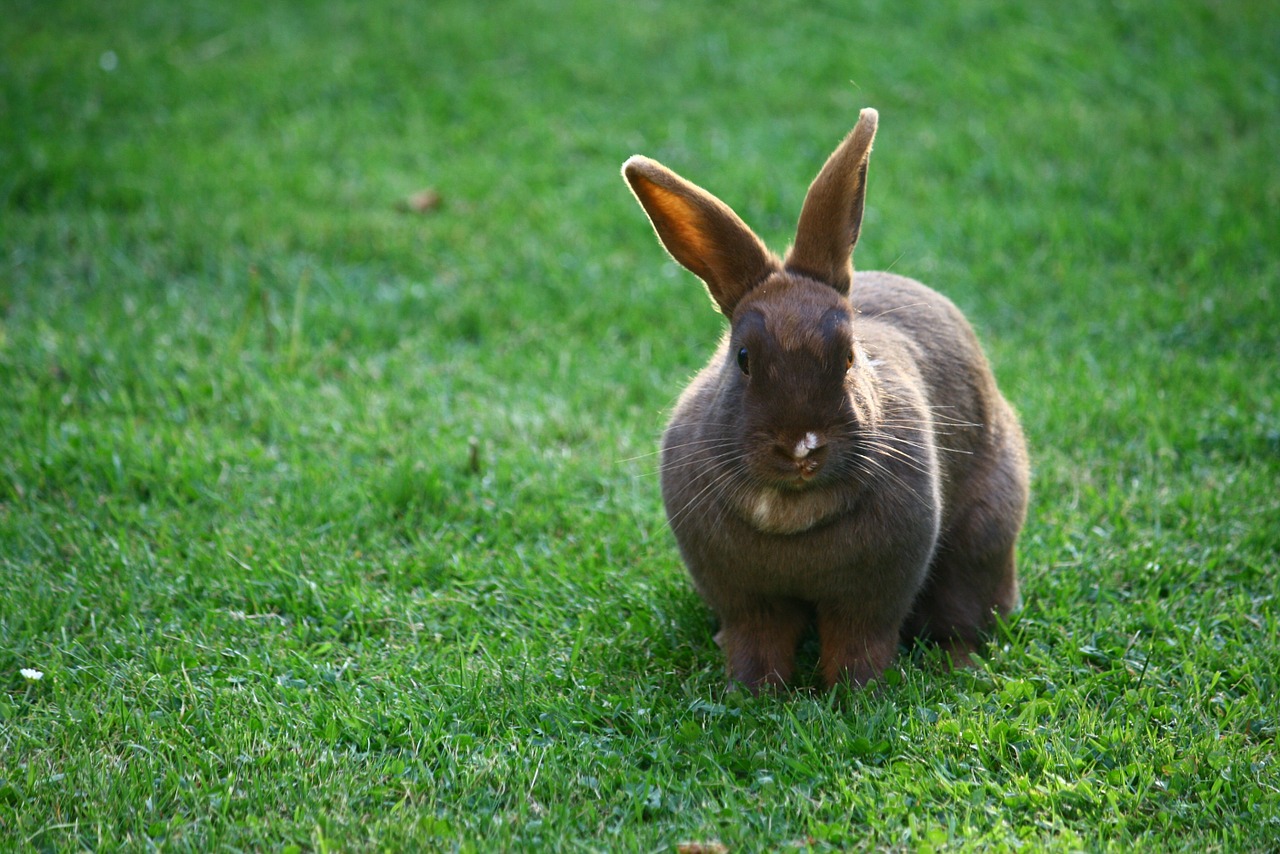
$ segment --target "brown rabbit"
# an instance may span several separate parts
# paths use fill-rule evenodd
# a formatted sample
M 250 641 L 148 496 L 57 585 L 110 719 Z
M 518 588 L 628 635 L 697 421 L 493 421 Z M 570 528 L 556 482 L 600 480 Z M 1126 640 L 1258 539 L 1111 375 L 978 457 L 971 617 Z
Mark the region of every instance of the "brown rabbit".
M 895 655 L 900 639 L 934 638 L 962 665 L 995 619 L 1019 606 L 1014 548 L 1028 501 L 1028 457 L 1016 416 L 1000 393 L 971 327 L 951 301 L 918 282 L 888 273 L 861 273 L 854 281 L 851 255 L 862 221 L 868 161 L 879 114 L 867 108 L 808 189 L 793 246 L 781 261 L 724 203 L 652 160 L 638 156 L 627 159 L 622 172 L 671 256 L 702 279 L 731 326 L 711 360 L 681 395 L 662 442 L 662 491 L 668 519 L 697 589 L 717 614 L 730 676 L 753 690 L 790 681 L 798 643 L 807 625 L 816 621 L 820 642 L 820 670 L 828 687 L 846 679 L 860 685 L 880 675 Z

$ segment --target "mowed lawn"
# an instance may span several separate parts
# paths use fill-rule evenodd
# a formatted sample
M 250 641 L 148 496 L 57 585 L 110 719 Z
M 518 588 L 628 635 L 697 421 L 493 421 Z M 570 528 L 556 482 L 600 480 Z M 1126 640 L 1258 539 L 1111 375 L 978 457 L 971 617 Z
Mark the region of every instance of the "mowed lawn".
M 705 2 L 55 2 L 15 0 L 0 20 L 0 850 L 673 850 L 685 842 L 736 850 L 1273 850 L 1280 838 L 1280 169 L 1280 15 L 1263 2 L 785 2 L 745 11 Z M 865 105 L 881 112 L 857 267 L 912 275 L 942 290 L 968 313 L 1027 432 L 1034 463 L 1032 508 L 1018 549 L 1026 607 L 994 636 L 981 667 L 948 673 L 932 649 L 908 649 L 872 690 L 754 696 L 727 690 L 712 617 L 689 585 L 661 511 L 655 450 L 669 407 L 724 328 L 699 282 L 666 258 L 617 171 L 629 154 L 651 155 L 723 197 L 777 250 L 789 242 L 807 183 Z M 816 653 L 801 651 L 808 685 Z

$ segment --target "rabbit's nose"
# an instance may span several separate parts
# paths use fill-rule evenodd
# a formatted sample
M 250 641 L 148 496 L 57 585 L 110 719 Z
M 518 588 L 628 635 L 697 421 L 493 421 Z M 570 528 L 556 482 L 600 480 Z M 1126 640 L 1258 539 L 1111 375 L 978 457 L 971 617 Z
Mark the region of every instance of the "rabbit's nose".
M 795 441 L 780 441 L 775 448 L 778 455 L 789 461 L 795 468 L 800 476 L 806 479 L 816 474 L 821 468 L 825 460 L 827 451 L 825 440 L 815 432 L 808 432 Z

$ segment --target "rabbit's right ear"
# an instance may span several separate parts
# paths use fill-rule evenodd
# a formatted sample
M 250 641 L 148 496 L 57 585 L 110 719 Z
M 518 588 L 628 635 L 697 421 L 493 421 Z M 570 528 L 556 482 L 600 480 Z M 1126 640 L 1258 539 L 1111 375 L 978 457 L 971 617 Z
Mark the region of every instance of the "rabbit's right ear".
M 703 280 L 715 302 L 726 316 L 732 317 L 734 308 L 745 293 L 781 267 L 781 262 L 728 206 L 710 194 L 653 160 L 637 155 L 624 162 L 622 172 L 666 249 L 681 264 Z

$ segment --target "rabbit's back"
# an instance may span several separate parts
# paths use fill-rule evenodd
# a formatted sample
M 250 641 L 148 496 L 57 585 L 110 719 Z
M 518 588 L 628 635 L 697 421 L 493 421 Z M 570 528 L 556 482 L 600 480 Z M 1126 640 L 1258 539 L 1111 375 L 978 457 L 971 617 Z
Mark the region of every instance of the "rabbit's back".
M 937 453 L 941 491 L 940 557 L 931 566 L 932 583 L 905 629 L 907 634 L 929 633 L 928 624 L 973 627 L 988 620 L 994 602 L 996 611 L 1006 614 L 1020 604 L 1013 564 L 1013 543 L 1025 517 L 1029 488 L 1029 465 L 1025 440 L 1015 412 L 999 390 L 992 371 L 969 322 L 947 297 L 913 280 L 889 273 L 869 272 L 857 275 L 850 297 L 860 313 L 860 335 L 869 342 L 886 335 L 908 339 L 915 352 L 915 365 L 926 389 L 931 438 Z M 976 635 L 967 630 L 957 633 L 971 642 Z

